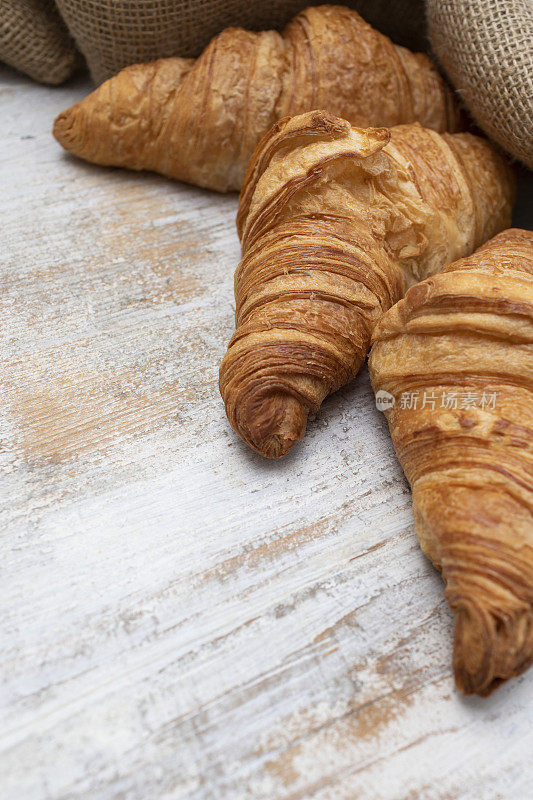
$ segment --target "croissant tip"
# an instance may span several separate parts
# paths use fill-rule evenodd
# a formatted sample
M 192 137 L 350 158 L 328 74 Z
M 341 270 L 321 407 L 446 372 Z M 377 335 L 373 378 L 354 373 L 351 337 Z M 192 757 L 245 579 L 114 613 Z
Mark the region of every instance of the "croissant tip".
M 278 459 L 283 457 L 303 435 L 306 425 L 307 411 L 298 399 L 287 393 L 278 392 L 263 398 L 260 405 L 250 404 L 243 420 L 237 429 L 239 433 L 245 432 L 244 440 L 263 456 L 272 459 Z
M 466 605 L 455 611 L 456 622 L 454 648 L 454 669 L 456 685 L 461 692 L 466 695 L 476 694 L 482 697 L 488 696 L 505 681 L 522 673 L 533 661 L 533 617 L 530 610 L 522 610 L 514 614 L 505 614 L 497 615 L 473 605 Z
M 66 149 L 69 149 L 73 138 L 72 134 L 74 118 L 73 107 L 72 107 L 60 113 L 55 119 L 53 127 L 53 134 L 58 143 Z
M 262 441 L 258 449 L 261 454 L 266 457 L 272 459 L 277 459 L 281 458 L 287 454 L 297 440 L 297 438 L 288 437 L 281 434 L 272 434 Z

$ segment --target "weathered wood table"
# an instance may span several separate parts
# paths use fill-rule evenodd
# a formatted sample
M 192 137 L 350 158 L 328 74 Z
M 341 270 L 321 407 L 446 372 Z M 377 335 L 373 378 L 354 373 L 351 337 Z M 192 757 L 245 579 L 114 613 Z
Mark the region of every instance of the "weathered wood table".
M 0 75 L 2 494 L 1 736 L 0 795 L 11 800 L 305 800 L 529 800 L 532 796 L 532 671 L 485 700 L 461 698 L 454 688 L 451 671 L 452 621 L 440 578 L 421 553 L 415 539 L 408 487 L 394 456 L 384 419 L 375 409 L 366 373 L 325 403 L 302 444 L 280 463 L 267 462 L 249 451 L 230 430 L 217 389 L 218 365 L 233 328 L 233 274 L 239 251 L 234 221 L 237 201 L 150 175 L 94 167 L 65 155 L 49 134 L 55 114 L 87 93 L 88 83 L 48 90 L 6 70 Z

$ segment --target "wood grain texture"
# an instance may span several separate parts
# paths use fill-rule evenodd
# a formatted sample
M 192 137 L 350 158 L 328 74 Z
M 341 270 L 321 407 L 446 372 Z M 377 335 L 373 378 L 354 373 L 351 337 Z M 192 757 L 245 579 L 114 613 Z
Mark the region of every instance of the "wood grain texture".
M 0 795 L 7 800 L 356 800 L 528 800 L 531 791 L 533 730 L 532 673 L 522 676 L 487 700 L 461 698 L 454 689 L 451 671 L 452 623 L 438 575 L 421 554 L 414 535 L 408 488 L 392 450 L 385 422 L 374 408 L 366 373 L 328 400 L 310 426 L 307 438 L 281 463 L 270 463 L 251 452 L 231 433 L 217 389 L 218 365 L 233 327 L 233 272 L 238 259 L 234 196 L 221 197 L 157 177 L 89 166 L 62 153 L 49 132 L 56 112 L 83 97 L 89 87 L 79 84 L 57 90 L 43 89 L 6 70 L 0 74 L 1 310 L 2 479 Z

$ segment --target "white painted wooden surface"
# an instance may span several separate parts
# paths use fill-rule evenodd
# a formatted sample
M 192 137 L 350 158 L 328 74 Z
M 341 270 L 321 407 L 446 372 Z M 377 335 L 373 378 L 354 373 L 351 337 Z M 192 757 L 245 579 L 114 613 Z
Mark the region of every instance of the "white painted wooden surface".
M 0 199 L 2 455 L 1 660 L 0 793 L 4 800 L 178 800 L 528 800 L 532 798 L 533 672 L 511 683 L 486 700 L 462 698 L 454 689 L 451 672 L 452 623 L 440 578 L 421 554 L 414 537 L 409 492 L 392 450 L 383 418 L 374 409 L 366 373 L 323 405 L 304 442 L 281 463 L 266 462 L 245 448 L 230 430 L 217 389 L 218 365 L 233 327 L 232 274 L 238 258 L 234 196 L 222 197 L 156 177 L 93 167 L 64 155 L 49 133 L 54 115 L 87 92 L 85 83 L 51 91 L 5 70 L 0 75 Z

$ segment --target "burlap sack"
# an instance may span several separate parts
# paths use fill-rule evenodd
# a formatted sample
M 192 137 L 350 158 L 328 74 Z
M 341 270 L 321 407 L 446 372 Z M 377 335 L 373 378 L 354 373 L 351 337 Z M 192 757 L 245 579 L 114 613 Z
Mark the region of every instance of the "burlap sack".
M 99 83 L 129 64 L 175 55 L 187 57 L 198 56 L 212 37 L 228 26 L 237 26 L 256 30 L 282 27 L 289 19 L 306 6 L 321 4 L 312 0 L 56 0 L 59 9 L 87 62 L 94 80 Z M 416 50 L 425 49 L 425 26 L 423 0 L 345 0 L 344 4 L 358 9 L 367 21 L 388 35 L 396 42 Z
M 480 127 L 506 150 L 533 169 L 533 6 L 529 0 L 427 0 L 429 34 L 434 52 Z
M 78 63 L 78 58 L 74 44 L 55 7 L 53 0 L 0 0 L 0 60 L 27 74 L 37 81 L 50 84 L 60 84 L 69 77 Z

